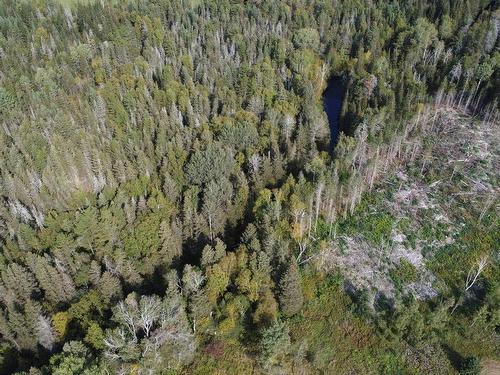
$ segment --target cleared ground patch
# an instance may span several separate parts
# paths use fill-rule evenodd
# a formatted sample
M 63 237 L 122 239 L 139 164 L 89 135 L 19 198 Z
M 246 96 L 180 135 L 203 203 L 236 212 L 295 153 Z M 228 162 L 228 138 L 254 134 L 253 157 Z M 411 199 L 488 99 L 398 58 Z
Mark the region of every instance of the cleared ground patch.
M 500 374 L 500 361 L 489 359 L 482 361 L 482 366 L 481 375 L 496 375 Z
M 339 269 L 351 282 L 353 287 L 370 291 L 373 299 L 381 294 L 390 299 L 410 293 L 421 299 L 434 298 L 441 291 L 461 283 L 461 279 L 478 257 L 490 253 L 495 244 L 499 195 L 497 172 L 500 168 L 499 133 L 498 124 L 481 121 L 450 107 L 438 107 L 421 117 L 421 132 L 414 141 L 414 150 L 395 171 L 375 185 L 372 191 L 367 193 L 353 215 L 339 221 L 335 238 L 330 241 L 330 247 L 317 258 L 318 266 L 324 270 Z

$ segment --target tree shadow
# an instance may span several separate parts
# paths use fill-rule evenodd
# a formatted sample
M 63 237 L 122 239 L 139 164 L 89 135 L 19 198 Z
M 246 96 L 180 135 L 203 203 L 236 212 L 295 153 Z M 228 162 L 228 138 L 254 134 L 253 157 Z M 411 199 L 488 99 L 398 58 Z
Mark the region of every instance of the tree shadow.
M 460 371 L 465 359 L 459 353 L 449 346 L 443 343 L 442 347 L 443 351 L 444 351 L 453 367 L 458 371 Z

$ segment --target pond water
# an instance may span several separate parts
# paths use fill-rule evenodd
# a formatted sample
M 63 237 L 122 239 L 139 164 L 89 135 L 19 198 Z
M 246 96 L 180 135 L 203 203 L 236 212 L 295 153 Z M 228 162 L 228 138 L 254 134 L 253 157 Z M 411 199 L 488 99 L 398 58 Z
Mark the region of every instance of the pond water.
M 337 142 L 341 128 L 339 124 L 345 89 L 341 77 L 334 77 L 329 80 L 327 88 L 323 94 L 323 101 L 324 109 L 327 115 L 331 134 L 331 148 L 332 152 Z

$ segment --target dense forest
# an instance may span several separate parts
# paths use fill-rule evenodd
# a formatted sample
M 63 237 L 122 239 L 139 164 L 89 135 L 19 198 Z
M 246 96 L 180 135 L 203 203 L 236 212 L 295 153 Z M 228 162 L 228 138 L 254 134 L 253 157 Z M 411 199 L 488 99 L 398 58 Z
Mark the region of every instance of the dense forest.
M 110 1 L 0 0 L 0 373 L 21 375 L 172 374 L 478 374 L 487 362 L 500 360 L 500 225 L 499 216 L 500 4 L 494 0 L 283 0 L 151 0 Z M 330 80 L 340 81 L 344 91 L 338 140 L 333 139 L 321 98 Z

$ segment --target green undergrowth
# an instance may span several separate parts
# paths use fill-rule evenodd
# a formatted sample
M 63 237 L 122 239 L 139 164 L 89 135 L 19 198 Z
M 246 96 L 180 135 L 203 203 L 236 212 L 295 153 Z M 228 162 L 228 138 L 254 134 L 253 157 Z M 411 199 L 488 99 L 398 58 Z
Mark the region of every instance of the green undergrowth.
M 391 373 L 395 374 L 404 369 L 403 355 L 393 346 L 389 346 L 387 342 L 380 338 L 369 323 L 353 313 L 355 306 L 350 298 L 343 290 L 343 280 L 340 275 L 335 274 L 324 277 L 318 274 L 311 273 L 304 276 L 304 281 L 307 285 L 306 290 L 309 299 L 302 313 L 291 320 L 290 325 L 290 331 L 297 350 L 302 346 L 306 356 L 310 361 L 314 373 L 330 374 L 335 373 L 374 373 Z
M 337 235 L 356 236 L 363 237 L 370 243 L 377 246 L 390 242 L 390 236 L 395 223 L 395 218 L 389 211 L 384 208 L 383 201 L 387 192 L 381 193 L 366 193 L 356 208 L 353 213 L 342 219 L 340 219 L 337 225 Z

